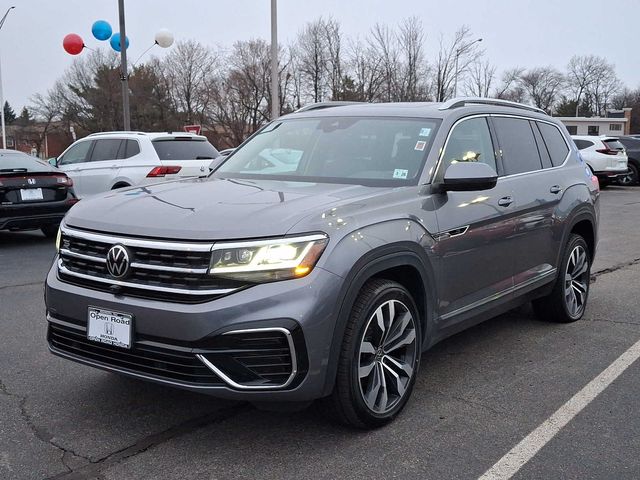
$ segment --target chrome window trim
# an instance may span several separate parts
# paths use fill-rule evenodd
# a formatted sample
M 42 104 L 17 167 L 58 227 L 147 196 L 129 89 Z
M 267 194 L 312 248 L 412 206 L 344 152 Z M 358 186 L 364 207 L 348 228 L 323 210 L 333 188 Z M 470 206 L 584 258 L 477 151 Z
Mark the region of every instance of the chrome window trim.
M 466 120 L 477 118 L 502 117 L 514 118 L 545 123 L 554 126 L 560 133 L 568 148 L 568 152 L 564 162 L 560 165 L 527 172 L 523 172 L 515 174 L 498 176 L 498 181 L 504 178 L 508 178 L 541 172 L 551 171 L 565 167 L 571 155 L 572 148 L 566 137 L 555 123 L 549 120 L 512 114 L 490 113 L 481 113 L 463 117 L 455 121 L 449 130 L 447 136 L 438 156 L 438 161 L 429 181 L 432 184 L 437 176 L 441 167 L 442 162 L 442 158 L 447 147 L 452 133 L 456 126 Z M 496 157 L 496 161 L 499 154 L 502 158 L 502 150 L 494 151 Z M 494 144 L 494 148 L 500 146 Z
M 116 236 L 108 234 L 95 233 L 78 230 L 62 225 L 61 229 L 62 235 L 67 235 L 76 238 L 84 239 L 101 243 L 112 244 L 119 244 L 127 246 L 163 250 L 174 250 L 192 252 L 210 252 L 213 246 L 212 242 L 201 243 L 193 242 L 180 242 L 157 240 L 150 240 L 136 239 L 123 236 Z
M 290 375 L 284 383 L 279 385 L 260 385 L 256 386 L 240 384 L 234 381 L 217 367 L 202 354 L 196 354 L 197 358 L 218 376 L 228 385 L 233 388 L 240 390 L 266 390 L 281 389 L 286 387 L 292 382 L 296 375 L 298 367 L 295 347 L 291 333 L 288 329 L 281 327 L 267 327 L 263 328 L 244 329 L 229 331 L 222 334 L 223 335 L 239 334 L 269 331 L 277 331 L 283 333 L 286 337 L 289 346 L 292 365 L 292 371 Z
M 118 280 L 83 274 L 71 271 L 64 266 L 61 259 L 58 259 L 58 263 L 57 263 L 59 271 L 66 275 L 72 276 L 83 279 L 109 285 L 113 285 L 151 291 L 198 296 L 209 295 L 224 295 L 235 291 L 239 289 L 219 289 L 197 290 L 181 289 L 158 286 L 152 286 L 143 284 L 127 282 Z

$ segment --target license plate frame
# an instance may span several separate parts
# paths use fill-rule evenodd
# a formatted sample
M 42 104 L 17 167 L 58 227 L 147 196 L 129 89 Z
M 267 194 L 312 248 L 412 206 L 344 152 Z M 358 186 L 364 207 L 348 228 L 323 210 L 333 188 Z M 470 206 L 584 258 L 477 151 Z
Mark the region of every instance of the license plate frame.
M 134 316 L 128 313 L 115 311 L 97 307 L 89 306 L 87 314 L 87 328 L 86 332 L 88 340 L 98 343 L 101 343 L 125 349 L 131 349 L 133 345 L 133 330 Z
M 43 194 L 42 188 L 32 188 L 30 189 L 20 189 L 20 196 L 22 201 L 27 201 L 42 200 L 44 199 Z

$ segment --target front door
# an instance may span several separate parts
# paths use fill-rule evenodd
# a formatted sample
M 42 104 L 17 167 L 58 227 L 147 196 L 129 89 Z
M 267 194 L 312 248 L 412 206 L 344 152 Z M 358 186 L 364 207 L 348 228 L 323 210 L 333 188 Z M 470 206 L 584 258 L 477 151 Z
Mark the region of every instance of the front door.
M 443 325 L 464 319 L 476 309 L 509 292 L 513 284 L 514 227 L 513 208 L 513 192 L 509 184 L 500 183 L 492 189 L 483 191 L 449 192 L 434 196 L 438 230 L 435 249 L 440 258 L 439 305 L 440 318 Z M 466 161 L 484 162 L 496 170 L 496 151 L 486 117 L 473 117 L 463 120 L 454 126 L 445 146 L 437 176 L 441 179 L 450 163 Z

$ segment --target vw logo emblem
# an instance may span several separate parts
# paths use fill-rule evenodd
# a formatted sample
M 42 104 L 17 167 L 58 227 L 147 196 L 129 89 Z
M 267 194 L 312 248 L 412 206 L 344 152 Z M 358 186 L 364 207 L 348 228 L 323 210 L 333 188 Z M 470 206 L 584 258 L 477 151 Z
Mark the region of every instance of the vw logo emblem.
M 130 258 L 127 249 L 121 245 L 115 245 L 107 252 L 106 265 L 107 269 L 111 276 L 115 278 L 122 278 L 128 274 L 130 265 Z

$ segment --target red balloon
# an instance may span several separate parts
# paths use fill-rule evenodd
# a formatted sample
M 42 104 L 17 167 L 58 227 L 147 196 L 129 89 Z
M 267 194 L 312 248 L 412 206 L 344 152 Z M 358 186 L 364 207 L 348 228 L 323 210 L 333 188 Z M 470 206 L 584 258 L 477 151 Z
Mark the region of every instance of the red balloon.
M 66 52 L 72 55 L 77 55 L 83 51 L 84 45 L 82 38 L 78 35 L 72 33 L 65 36 L 63 40 L 63 46 Z

